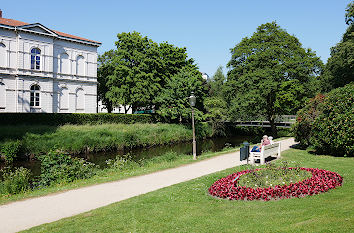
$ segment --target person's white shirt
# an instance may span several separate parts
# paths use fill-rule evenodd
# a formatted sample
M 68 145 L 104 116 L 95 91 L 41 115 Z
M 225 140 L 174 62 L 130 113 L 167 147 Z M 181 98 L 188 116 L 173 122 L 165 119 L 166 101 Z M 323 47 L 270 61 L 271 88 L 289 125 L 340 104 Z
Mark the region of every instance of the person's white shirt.
M 273 139 L 272 135 L 271 137 L 270 135 L 268 138 L 270 142 L 271 145 L 274 144 Z

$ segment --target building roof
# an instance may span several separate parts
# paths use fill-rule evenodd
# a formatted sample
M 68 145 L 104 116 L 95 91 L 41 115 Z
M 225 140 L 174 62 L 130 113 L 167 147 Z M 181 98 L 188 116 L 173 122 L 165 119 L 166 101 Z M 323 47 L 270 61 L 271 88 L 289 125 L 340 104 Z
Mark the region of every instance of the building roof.
M 0 24 L 1 24 L 14 27 L 19 27 L 27 25 L 31 25 L 28 23 L 22 22 L 17 20 L 11 19 L 1 18 L 0 16 Z M 95 41 L 80 37 L 69 34 L 54 30 L 50 30 L 52 31 L 59 36 L 67 38 L 75 39 L 83 41 L 91 42 L 93 43 L 102 44 L 99 42 Z

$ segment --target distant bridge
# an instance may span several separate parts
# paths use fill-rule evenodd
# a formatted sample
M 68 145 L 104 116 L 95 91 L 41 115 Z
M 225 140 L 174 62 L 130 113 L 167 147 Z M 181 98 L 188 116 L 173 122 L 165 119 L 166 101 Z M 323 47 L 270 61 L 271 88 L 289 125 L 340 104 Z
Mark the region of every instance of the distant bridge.
M 276 127 L 285 128 L 291 128 L 292 124 L 294 124 L 296 120 L 296 115 L 283 115 L 276 118 L 275 123 Z M 271 127 L 269 121 L 263 120 L 256 120 L 250 121 L 240 120 L 238 121 L 232 122 L 238 126 L 255 127 Z

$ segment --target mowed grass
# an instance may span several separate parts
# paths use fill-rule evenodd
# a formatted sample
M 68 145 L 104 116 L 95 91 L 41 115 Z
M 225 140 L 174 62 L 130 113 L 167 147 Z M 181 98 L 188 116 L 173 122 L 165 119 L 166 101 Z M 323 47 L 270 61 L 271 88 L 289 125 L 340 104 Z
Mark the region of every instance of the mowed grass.
M 152 146 L 190 140 L 192 137 L 192 130 L 183 125 L 171 124 L 145 124 L 138 123 L 134 124 L 109 124 L 87 125 L 66 125 L 57 127 L 47 126 L 0 126 L 0 138 L 4 141 L 8 139 L 19 139 L 23 142 L 23 146 L 26 153 L 32 154 L 36 155 L 46 153 L 53 148 L 61 149 L 67 152 L 75 154 L 87 152 L 110 151 L 120 149 L 126 147 Z
M 233 172 L 246 169 L 248 166 L 237 167 L 165 188 L 85 213 L 30 229 L 28 232 L 354 232 L 354 158 L 345 158 L 325 156 L 316 156 L 302 150 L 290 149 L 282 154 L 283 160 L 294 161 L 304 167 L 321 168 L 337 172 L 344 177 L 343 186 L 325 193 L 313 196 L 275 201 L 232 201 L 217 199 L 208 195 L 208 189 L 213 182 Z

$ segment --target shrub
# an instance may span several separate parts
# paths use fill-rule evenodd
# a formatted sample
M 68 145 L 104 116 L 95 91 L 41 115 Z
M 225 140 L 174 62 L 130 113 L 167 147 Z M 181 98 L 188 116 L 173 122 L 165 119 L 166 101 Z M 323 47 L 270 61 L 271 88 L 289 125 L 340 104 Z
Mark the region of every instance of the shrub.
M 311 131 L 310 143 L 315 148 L 318 153 L 323 153 L 338 156 L 353 156 L 354 154 L 354 82 L 343 87 L 335 89 L 327 94 L 323 103 L 318 106 L 320 113 L 314 122 Z
M 2 154 L 5 158 L 6 163 L 11 164 L 14 160 L 20 153 L 22 145 L 21 141 L 17 140 L 15 141 L 10 141 L 4 142 L 1 146 L 1 156 Z
M 330 154 L 337 156 L 354 156 L 354 104 L 354 82 L 343 87 L 335 89 L 325 95 L 318 95 L 313 99 L 302 109 L 298 113 L 297 121 L 294 127 L 294 132 L 296 140 L 300 141 L 302 145 L 309 146 L 313 146 L 318 153 Z
M 10 170 L 12 169 L 8 167 L 1 170 L 2 174 L 3 180 L 0 184 L 0 193 L 3 194 L 15 194 L 23 192 L 29 189 L 30 188 L 31 174 L 30 170 L 27 169 L 22 167 L 18 168 L 17 167 L 14 171 Z
M 206 122 L 197 122 L 195 125 L 196 137 L 202 139 L 204 139 L 213 136 L 213 130 L 210 124 Z
M 324 102 L 325 96 L 322 94 L 318 94 L 313 98 L 309 100 L 309 101 L 304 108 L 303 108 L 297 113 L 297 117 L 296 122 L 293 127 L 294 137 L 295 135 L 295 140 L 300 142 L 303 146 L 307 146 L 306 147 L 310 145 L 310 139 L 312 127 L 315 120 L 319 115 L 320 113 L 318 106 L 320 104 Z
M 114 123 L 132 124 L 135 123 L 151 123 L 155 122 L 154 116 L 147 114 L 124 114 L 102 113 L 93 114 L 79 113 L 0 113 L 0 125 L 23 125 L 21 124 L 31 125 L 35 124 L 40 125 L 53 125 L 55 126 L 67 124 L 91 124 Z
M 78 179 L 83 179 L 92 177 L 96 172 L 96 166 L 92 163 L 87 162 L 81 158 L 73 158 L 69 155 L 57 151 L 51 150 L 48 154 L 39 156 L 41 163 L 41 173 L 40 178 L 38 184 L 40 186 L 48 186 L 55 183 L 66 182 L 71 182 Z

